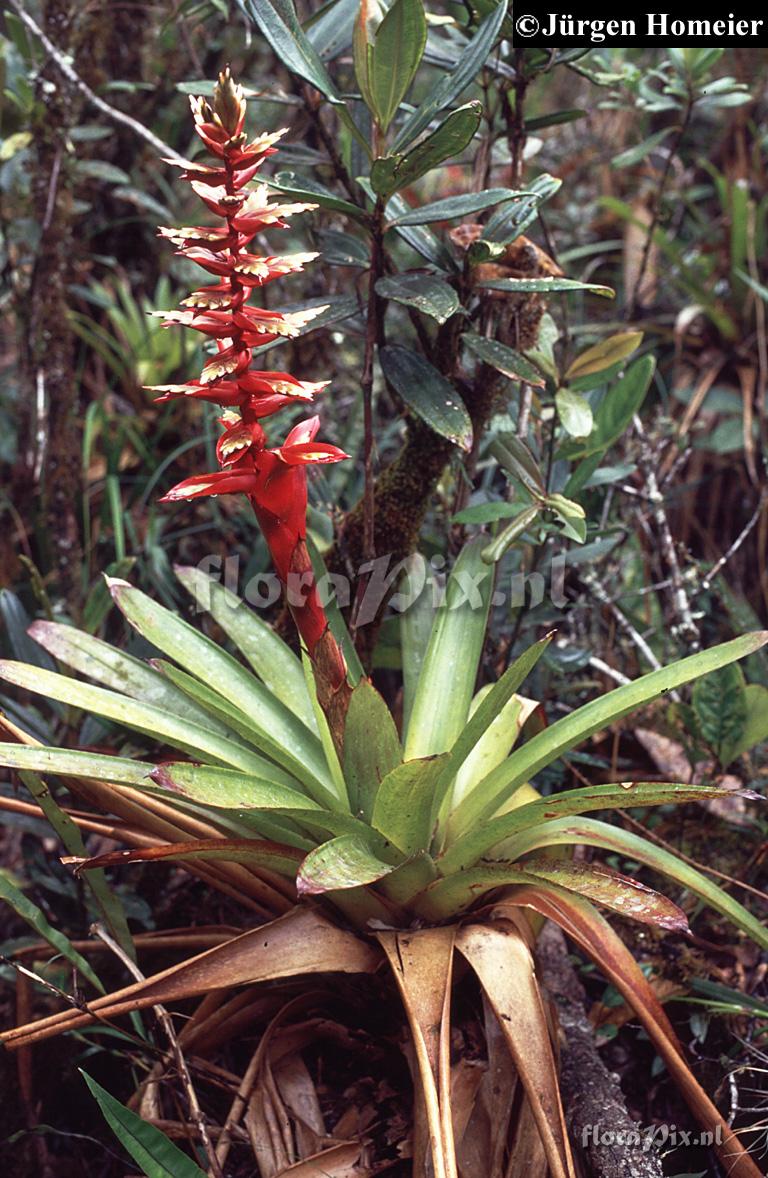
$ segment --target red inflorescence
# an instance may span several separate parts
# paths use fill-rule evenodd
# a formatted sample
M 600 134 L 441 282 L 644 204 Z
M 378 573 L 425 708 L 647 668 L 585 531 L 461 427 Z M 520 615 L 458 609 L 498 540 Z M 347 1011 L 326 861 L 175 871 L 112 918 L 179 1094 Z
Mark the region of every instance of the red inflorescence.
M 217 351 L 205 364 L 199 378 L 186 384 L 150 386 L 161 402 L 182 398 L 218 403 L 226 411 L 220 420 L 224 430 L 216 449 L 222 470 L 185 479 L 163 496 L 163 502 L 229 493 L 244 493 L 251 501 L 281 580 L 288 585 L 291 573 L 306 575 L 308 562 L 305 547 L 307 498 L 306 465 L 336 462 L 348 456 L 335 446 L 315 441 L 320 419 L 313 417 L 292 428 L 282 445 L 270 449 L 260 420 L 295 402 L 310 402 L 329 382 L 307 382 L 281 371 L 251 369 L 252 349 L 282 338 L 292 338 L 322 309 L 285 313 L 247 305 L 254 290 L 275 278 L 298 272 L 317 255 L 260 256 L 246 251 L 254 236 L 267 227 L 286 228 L 286 217 L 318 206 L 305 203 L 270 203 L 266 185 L 248 186 L 284 131 L 265 134 L 248 143 L 243 129 L 246 107 L 242 89 L 234 83 L 228 69 L 219 76 L 212 105 L 201 98 L 191 99 L 196 131 L 218 163 L 213 167 L 190 162 L 183 165 L 183 176 L 211 212 L 222 219 L 225 225 L 159 229 L 160 235 L 175 243 L 179 254 L 197 263 L 218 280 L 182 300 L 183 310 L 164 314 L 164 326 L 184 325 L 214 340 Z M 292 610 L 311 656 L 328 625 L 311 578 L 302 602 Z

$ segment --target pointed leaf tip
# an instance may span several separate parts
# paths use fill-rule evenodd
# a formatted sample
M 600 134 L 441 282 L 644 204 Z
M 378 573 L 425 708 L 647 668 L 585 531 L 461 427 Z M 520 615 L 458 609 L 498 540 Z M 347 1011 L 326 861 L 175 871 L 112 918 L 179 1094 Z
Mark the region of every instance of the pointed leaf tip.
M 121 578 L 114 578 L 105 573 L 103 574 L 105 583 L 110 594 L 116 602 L 121 592 L 132 587 L 130 583 Z

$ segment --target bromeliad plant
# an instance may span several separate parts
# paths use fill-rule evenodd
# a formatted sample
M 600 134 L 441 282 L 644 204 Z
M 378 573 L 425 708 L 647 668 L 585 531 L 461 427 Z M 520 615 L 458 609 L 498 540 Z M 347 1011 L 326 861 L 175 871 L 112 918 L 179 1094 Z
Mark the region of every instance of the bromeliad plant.
M 557 1091 L 555 1059 L 543 1003 L 533 972 L 531 913 L 553 918 L 610 978 L 637 1013 L 701 1122 L 723 1124 L 690 1072 L 669 1023 L 639 967 L 596 906 L 679 931 L 687 928 L 685 913 L 668 899 L 605 867 L 539 855 L 548 848 L 590 845 L 650 866 L 723 915 L 765 947 L 768 937 L 760 921 L 699 872 L 649 842 L 587 813 L 709 799 L 729 791 L 670 783 L 627 782 L 574 789 L 542 800 L 528 782 L 537 772 L 613 721 L 697 676 L 734 661 L 765 644 L 765 634 L 740 638 L 646 676 L 576 710 L 515 749 L 529 704 L 516 693 L 549 642 L 546 637 L 519 658 L 496 683 L 474 695 L 493 583 L 480 536 L 464 548 L 431 623 L 429 594 L 403 615 L 404 721 L 400 736 L 387 707 L 350 655 L 351 691 L 340 758 L 316 703 L 313 677 L 281 639 L 225 587 L 194 568 L 177 570 L 182 583 L 236 645 L 251 671 L 197 630 L 125 582 L 112 581 L 111 594 L 125 618 L 161 654 L 148 665 L 71 626 L 35 622 L 30 633 L 58 661 L 94 683 L 17 663 L 2 664 L 4 680 L 127 726 L 149 747 L 156 741 L 182 753 L 185 759 L 121 757 L 35 746 L 5 722 L 19 743 L 2 745 L 0 763 L 18 769 L 33 784 L 37 773 L 62 775 L 73 789 L 119 819 L 112 832 L 133 848 L 88 860 L 72 841 L 65 845 L 90 881 L 99 867 L 143 861 L 179 861 L 271 922 L 143 982 L 3 1035 L 10 1048 L 140 1007 L 251 982 L 319 971 L 374 972 L 385 959 L 393 968 L 412 1028 L 436 1174 L 455 1174 L 448 1100 L 451 971 L 454 949 L 470 962 L 502 1023 L 552 1174 L 573 1173 Z M 755 1176 L 758 1171 L 725 1124 L 723 1140 L 732 1174 Z
M 596 962 L 636 1012 L 700 1122 L 717 1135 L 729 1175 L 756 1178 L 759 1171 L 690 1072 L 671 1026 L 632 955 L 600 913 L 600 906 L 674 931 L 687 929 L 685 912 L 665 897 L 605 866 L 572 861 L 568 848 L 583 844 L 648 865 L 720 913 L 766 948 L 768 933 L 753 915 L 686 862 L 589 813 L 707 800 L 731 791 L 678 783 L 626 782 L 577 788 L 543 799 L 530 783 L 536 774 L 607 726 L 664 694 L 761 648 L 768 634 L 747 635 L 649 674 L 577 709 L 515 748 L 531 703 L 518 694 L 551 639 L 549 634 L 524 652 L 497 681 L 475 694 L 493 591 L 494 569 L 484 558 L 488 538 L 480 535 L 465 544 L 438 606 L 423 592 L 402 616 L 403 716 L 401 728 L 363 671 L 339 617 L 334 638 L 315 592 L 293 613 L 307 652 L 303 661 L 230 591 L 192 567 L 177 570 L 181 582 L 236 647 L 251 669 L 193 627 L 122 580 L 110 581 L 111 597 L 128 622 L 159 654 L 147 664 L 73 627 L 36 621 L 30 633 L 58 662 L 94 682 L 19 663 L 3 662 L 0 675 L 14 685 L 95 714 L 138 733 L 146 756 L 115 755 L 41 747 L 7 721 L 2 724 L 15 741 L 0 745 L 0 764 L 19 770 L 59 829 L 69 854 L 96 892 L 102 867 L 141 861 L 178 861 L 270 921 L 160 974 L 1 1036 L 10 1048 L 144 1007 L 263 980 L 326 972 L 369 974 L 389 966 L 408 1015 L 415 1083 L 414 1171 L 448 1178 L 457 1174 L 456 1149 L 474 1123 L 454 1124 L 451 1106 L 451 992 L 455 952 L 468 961 L 499 1024 L 526 1098 L 514 1134 L 511 1125 L 513 1093 L 504 1116 L 518 1153 L 555 1178 L 576 1174 L 557 1086 L 556 1049 L 532 958 L 538 919 L 551 917 Z M 281 447 L 268 448 L 260 421 L 278 407 L 318 391 L 288 374 L 249 369 L 253 346 L 295 331 L 296 319 L 245 305 L 256 284 L 304 263 L 245 254 L 244 247 L 262 225 L 281 220 L 288 208 L 268 205 L 263 189 L 246 196 L 243 188 L 272 148 L 273 136 L 244 143 L 242 95 L 224 74 L 210 106 L 194 103 L 197 130 L 221 163 L 211 170 L 190 164 L 184 172 L 225 227 L 165 231 L 221 281 L 192 297 L 193 309 L 171 318 L 214 336 L 217 352 L 198 380 L 160 393 L 215 401 L 228 409 L 219 455 L 224 470 L 184 481 L 169 498 L 235 491 L 249 495 L 282 578 L 311 573 L 305 545 L 306 463 L 339 459 L 340 451 L 314 443 L 315 421 L 295 429 Z M 78 834 L 35 775 L 54 774 L 118 821 L 110 829 L 129 849 L 89 859 Z M 62 935 L 38 920 L 34 927 L 73 962 L 82 960 Z M 74 811 L 73 820 L 89 830 L 93 820 Z M 155 755 L 158 743 L 184 756 Z

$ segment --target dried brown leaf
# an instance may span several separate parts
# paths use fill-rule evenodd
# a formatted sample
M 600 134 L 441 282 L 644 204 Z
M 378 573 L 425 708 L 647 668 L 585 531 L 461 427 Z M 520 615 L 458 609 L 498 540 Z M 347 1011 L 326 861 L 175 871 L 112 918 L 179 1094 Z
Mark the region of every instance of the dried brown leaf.
M 494 921 L 488 924 L 474 924 L 463 927 L 457 937 L 456 946 L 473 968 L 496 1014 L 532 1108 L 553 1178 L 574 1178 L 575 1174 L 559 1092 L 556 1062 L 530 948 L 515 922 Z
M 552 885 L 543 883 L 535 887 L 523 886 L 515 888 L 508 899 L 495 907 L 494 913 L 502 916 L 515 906 L 529 907 L 558 924 L 596 963 L 635 1011 L 697 1120 L 709 1132 L 719 1127 L 721 1141 L 716 1148 L 729 1178 L 761 1178 L 759 1170 L 736 1135 L 696 1080 L 684 1058 L 683 1050 L 657 998 L 631 953 L 596 908 L 582 898 Z
M 95 1000 L 82 1009 L 69 1010 L 0 1034 L 0 1040 L 10 1049 L 91 1023 L 100 1017 L 110 1019 L 131 1011 L 159 1003 L 163 1005 L 212 990 L 299 975 L 327 972 L 373 973 L 380 963 L 380 955 L 373 947 L 349 932 L 340 928 L 314 909 L 297 907 L 284 916 L 147 979 Z

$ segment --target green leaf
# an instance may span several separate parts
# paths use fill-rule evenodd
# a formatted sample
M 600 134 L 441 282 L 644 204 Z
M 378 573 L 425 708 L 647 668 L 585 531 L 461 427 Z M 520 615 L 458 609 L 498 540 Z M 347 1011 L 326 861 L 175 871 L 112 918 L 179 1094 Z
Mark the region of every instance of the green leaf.
M 540 205 L 557 192 L 563 181 L 544 172 L 530 184 L 528 195 L 513 204 L 497 209 L 491 216 L 485 226 L 482 238 L 471 246 L 468 255 L 470 264 L 474 265 L 491 259 L 497 255 L 497 247 L 506 245 L 524 232 L 537 218 Z
M 453 196 L 428 203 L 396 217 L 389 222 L 389 227 L 404 225 L 416 225 L 444 221 L 468 215 L 511 200 L 518 200 L 531 194 L 505 188 L 496 188 L 458 196 Z
M 221 582 L 194 567 L 174 566 L 175 574 L 201 608 L 205 609 L 234 643 L 238 651 L 249 663 L 266 687 L 311 730 L 316 726 L 300 660 L 272 628 Z
M 501 467 L 521 483 L 526 490 L 535 499 L 540 500 L 546 497 L 544 477 L 528 447 L 521 440 L 510 434 L 506 434 L 501 438 L 493 439 L 490 446 L 491 452 Z
M 428 848 L 437 804 L 436 790 L 449 756 L 448 752 L 440 755 L 406 761 L 395 768 L 383 779 L 376 793 L 371 821 L 371 825 L 404 854 L 409 856 Z
M 397 191 L 410 185 L 420 177 L 445 160 L 459 155 L 471 141 L 479 125 L 482 115 L 482 108 L 479 102 L 471 102 L 455 110 L 444 119 L 436 129 L 407 154 L 394 154 L 374 160 L 371 171 L 371 183 L 375 192 L 386 197 Z
M 479 536 L 465 545 L 460 553 L 447 584 L 445 598 L 437 610 L 426 654 L 424 658 L 407 730 L 405 745 L 405 760 L 414 760 L 448 751 L 454 744 L 466 725 L 484 642 L 494 574 L 481 558 L 486 537 Z
M 620 913 L 625 917 L 675 931 L 688 931 L 688 921 L 683 911 L 669 899 L 635 880 L 602 865 L 576 862 L 555 862 L 541 858 L 515 865 L 481 866 L 434 884 L 425 894 L 423 903 L 427 914 L 438 918 L 457 911 L 482 897 L 483 893 L 509 884 L 535 884 L 539 881 L 559 887 Z
M 585 512 L 582 506 L 560 494 L 553 494 L 547 497 L 547 506 L 554 512 L 561 524 L 563 535 L 581 544 L 586 540 L 587 526 Z
M 200 756 L 217 763 L 257 773 L 264 760 L 241 745 L 222 737 L 188 720 L 183 720 L 170 714 L 163 708 L 130 699 L 118 693 L 77 681 L 69 677 L 8 661 L 0 661 L 0 677 L 22 688 L 103 716 L 194 756 Z
M 446 247 L 431 230 L 421 225 L 397 225 L 394 230 L 415 252 L 442 271 L 448 273 L 456 273 L 458 269 L 456 262 Z M 402 196 L 395 194 L 386 202 L 385 213 L 388 218 L 395 217 L 410 210 L 410 206 Z M 376 200 L 376 194 L 367 179 L 358 177 L 358 182 L 372 201 Z
M 558 416 L 563 427 L 570 436 L 576 438 L 585 438 L 591 433 L 593 426 L 593 416 L 590 404 L 581 394 L 564 387 L 556 391 L 555 400 Z
M 315 236 L 319 239 L 322 255 L 323 264 L 368 269 L 370 262 L 370 254 L 366 243 L 359 238 L 347 233 L 329 229 L 315 231 Z
M 53 830 L 70 856 L 82 857 L 87 854 L 81 831 L 68 813 L 60 807 L 52 791 L 37 773 L 22 771 L 19 776 L 36 801 Z M 130 958 L 136 959 L 136 952 L 119 893 L 110 886 L 103 872 L 95 871 L 88 876 L 86 882 L 92 894 L 94 903 L 98 909 L 107 928 Z
M 0 765 L 22 771 L 30 770 L 35 772 L 77 777 L 91 777 L 101 780 L 137 786 L 147 785 L 154 763 L 94 753 L 35 745 L 29 746 L 0 741 Z
M 519 503 L 515 503 L 500 500 L 473 505 L 463 510 L 452 517 L 451 522 L 460 524 L 483 525 L 516 516 L 520 509 Z
M 377 29 L 369 63 L 369 80 L 373 112 L 382 131 L 386 131 L 410 86 L 422 57 L 426 43 L 427 27 L 422 0 L 395 0 Z
M 723 763 L 728 764 L 756 746 L 768 741 L 768 689 L 760 684 L 748 684 L 744 689 L 744 701 L 746 705 L 746 713 L 744 725 L 739 739 L 723 750 Z
M 566 371 L 564 379 L 570 381 L 600 372 L 625 359 L 635 351 L 642 341 L 644 333 L 637 331 L 627 331 L 613 335 L 586 349 L 574 360 Z
M 548 824 L 593 811 L 633 809 L 647 806 L 684 804 L 690 802 L 705 802 L 719 797 L 732 796 L 734 791 L 724 787 L 712 787 L 663 782 L 625 782 L 617 784 L 605 784 L 567 790 L 560 794 L 519 805 L 482 823 L 478 830 L 498 858 L 516 857 L 527 852 L 519 848 L 528 846 L 528 831 L 536 835 Z M 439 866 L 447 873 L 455 869 L 457 862 L 451 845 Z
M 511 293 L 525 293 L 529 292 L 550 293 L 558 293 L 580 291 L 585 291 L 609 298 L 615 298 L 615 291 L 610 287 L 562 278 L 538 278 L 530 279 L 506 278 L 502 279 L 484 281 L 477 284 L 478 288 L 495 290 Z
M 501 559 L 515 540 L 519 537 L 534 523 L 540 512 L 542 505 L 538 502 L 523 509 L 483 550 L 482 557 L 487 564 L 494 565 Z
M 460 304 L 455 290 L 443 280 L 433 275 L 413 273 L 381 278 L 376 282 L 376 291 L 380 296 L 411 306 L 435 319 L 442 324 L 458 310 Z
M 762 299 L 768 302 L 768 287 L 759 282 L 746 272 L 738 269 L 735 272 L 736 276 L 744 282 Z
M 462 335 L 463 342 L 483 363 L 487 364 L 512 380 L 522 381 L 535 387 L 543 387 L 546 382 L 540 371 L 528 360 L 510 347 L 493 339 L 488 339 L 474 332 L 467 332 Z
M 441 776 L 437 801 L 439 805 L 447 795 L 451 783 L 477 745 L 500 716 L 528 677 L 554 636 L 553 632 L 531 646 L 510 665 L 496 683 L 492 685 L 470 716 L 462 731 L 450 749 L 449 759 Z
M 152 664 L 161 674 L 203 708 L 209 716 L 227 725 L 227 736 L 234 734 L 236 738 L 255 748 L 270 751 L 273 747 L 270 742 L 256 733 L 249 719 L 231 703 L 209 686 L 163 659 L 152 659 Z M 298 785 L 297 777 L 263 756 L 259 756 L 260 767 L 259 774 L 271 780 L 281 781 L 292 786 Z
M 720 668 L 695 684 L 692 701 L 699 731 L 704 740 L 715 752 L 722 765 L 727 765 L 732 758 L 728 755 L 731 749 L 738 746 L 745 733 L 747 721 L 747 703 L 744 677 L 740 666 L 732 665 Z
M 406 597 L 407 604 L 400 614 L 400 633 L 403 680 L 403 709 L 402 730 L 407 733 L 413 705 L 434 621 L 436 607 L 432 598 L 432 584 L 428 579 L 426 560 L 418 552 L 409 559 L 400 587 L 401 593 L 415 595 L 412 602 Z M 418 573 L 424 571 L 423 580 L 418 577 Z
M 481 24 L 475 36 L 460 55 L 455 69 L 432 89 L 430 95 L 415 112 L 406 119 L 393 145 L 393 150 L 398 151 L 410 143 L 475 80 L 479 71 L 486 61 L 499 35 L 507 10 L 507 0 L 502 0 L 495 9 Z
M 113 184 L 130 184 L 130 176 L 120 168 L 104 161 L 80 159 L 75 162 L 75 169 L 79 175 Z
M 342 835 L 327 842 L 309 853 L 302 863 L 296 878 L 298 895 L 316 895 L 335 890 L 343 890 L 375 882 L 394 871 L 395 866 L 378 858 L 372 850 L 369 842 L 357 835 Z
M 319 739 L 249 671 L 213 642 L 179 617 L 125 582 L 111 581 L 109 587 L 114 601 L 133 628 L 155 646 L 238 709 L 251 726 L 261 748 L 308 785 L 315 781 L 330 785 L 327 765 Z
M 0 900 L 5 902 L 58 953 L 68 960 L 81 975 L 85 978 L 102 994 L 106 991 L 89 963 L 72 945 L 66 936 L 50 926 L 39 907 L 26 897 L 22 891 L 13 881 L 9 872 L 0 868 Z
M 320 57 L 304 33 L 296 15 L 292 0 L 240 0 L 241 5 L 256 23 L 278 57 L 290 71 L 311 84 L 333 103 L 341 103 L 340 97 Z
M 327 210 L 343 213 L 360 221 L 368 221 L 367 212 L 362 208 L 337 196 L 330 190 L 312 178 L 289 171 L 281 171 L 266 181 L 270 188 L 303 201 L 315 203 Z
M 207 805 L 231 809 L 252 809 L 277 810 L 292 807 L 308 810 L 322 809 L 321 805 L 309 799 L 297 789 L 258 776 L 205 765 L 197 765 L 184 762 L 164 762 L 151 767 L 148 779 L 156 786 Z M 142 784 L 145 788 L 150 783 L 145 780 Z
M 359 0 L 330 0 L 308 19 L 305 30 L 307 37 L 321 57 L 327 60 L 332 60 L 351 45 L 354 19 L 359 7 Z
M 557 455 L 568 460 L 589 457 L 595 454 L 603 455 L 622 435 L 643 403 L 655 371 L 655 359 L 650 356 L 644 356 L 630 365 L 625 374 L 608 392 L 595 413 L 595 424 L 589 438 L 584 441 L 571 441 L 564 444 Z M 566 493 L 572 493 L 567 485 Z
M 486 830 L 476 830 L 478 821 L 494 813 L 520 784 L 529 780 L 537 773 L 565 753 L 577 747 L 597 731 L 683 684 L 733 662 L 764 646 L 768 640 L 768 632 L 757 632 L 698 653 L 622 686 L 579 708 L 536 735 L 487 776 L 461 804 L 454 816 L 455 829 L 462 834 L 450 852 L 459 863 L 468 865 L 484 854 L 488 847 Z
M 402 761 L 402 750 L 393 718 L 384 700 L 368 678 L 363 678 L 353 690 L 345 722 L 344 747 L 344 775 L 347 785 L 352 813 L 370 819 L 380 782 Z
M 669 126 L 652 134 L 638 144 L 614 156 L 611 162 L 611 167 L 617 169 L 634 166 L 642 161 L 676 129 L 674 126 Z
M 148 1178 L 205 1178 L 205 1173 L 198 1166 L 155 1126 L 147 1122 L 120 1103 L 84 1071 L 79 1069 L 108 1124 L 122 1145 Z
M 172 715 L 209 729 L 219 735 L 231 738 L 233 732 L 222 722 L 197 704 L 158 672 L 136 658 L 118 650 L 102 640 L 68 625 L 39 620 L 30 627 L 30 635 L 47 651 L 63 664 L 106 687 L 138 700 L 166 710 Z
M 35 632 L 39 626 L 52 623 L 33 622 L 30 626 L 30 617 L 17 594 L 3 587 L 0 591 L 0 615 L 11 650 L 16 659 L 51 670 L 55 670 L 55 663 L 41 647 L 46 645 L 37 636 Z
M 472 448 L 472 424 L 461 397 L 448 380 L 421 355 L 399 345 L 388 345 L 380 349 L 379 358 L 385 377 L 410 409 L 429 425 L 432 430 L 448 439 L 467 452 Z
M 764 924 L 719 886 L 693 867 L 679 859 L 676 855 L 627 830 L 616 828 L 602 821 L 586 818 L 571 818 L 551 821 L 505 845 L 505 851 L 515 856 L 546 847 L 562 845 L 586 845 L 617 853 L 642 864 L 675 881 L 716 911 L 720 912 L 764 949 L 768 949 L 768 931 Z
M 586 110 L 574 108 L 554 112 L 525 120 L 525 130 L 528 134 L 547 127 L 564 124 L 578 120 L 587 116 L 588 112 Z

